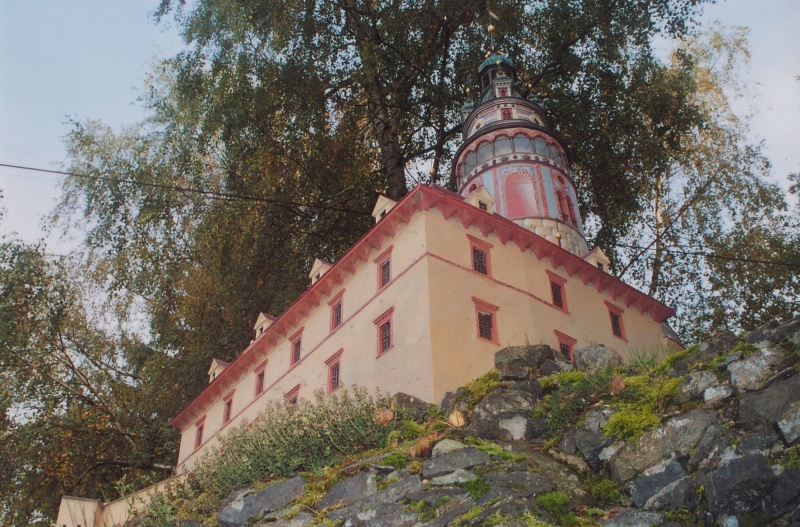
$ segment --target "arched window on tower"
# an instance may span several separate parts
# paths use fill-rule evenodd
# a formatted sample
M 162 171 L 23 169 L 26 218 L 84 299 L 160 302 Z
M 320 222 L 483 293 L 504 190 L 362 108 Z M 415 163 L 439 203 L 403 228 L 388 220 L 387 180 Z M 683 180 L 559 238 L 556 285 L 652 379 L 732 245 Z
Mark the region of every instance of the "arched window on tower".
M 510 109 L 505 109 L 501 111 L 501 118 L 504 120 L 511 120 L 512 118 L 512 113 Z

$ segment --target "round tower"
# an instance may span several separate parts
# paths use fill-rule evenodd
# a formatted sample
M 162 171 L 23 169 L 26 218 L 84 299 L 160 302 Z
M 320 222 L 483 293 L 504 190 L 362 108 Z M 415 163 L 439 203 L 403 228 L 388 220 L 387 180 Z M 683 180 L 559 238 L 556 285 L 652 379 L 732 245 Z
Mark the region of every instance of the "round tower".
M 588 250 L 578 209 L 575 187 L 570 175 L 570 155 L 565 143 L 550 127 L 540 102 L 536 98 L 525 99 L 516 88 L 516 70 L 512 62 L 500 52 L 492 51 L 478 69 L 481 92 L 477 104 L 469 103 L 462 108 L 464 142 L 457 152 L 453 166 L 461 195 L 474 204 L 505 217 L 579 256 L 586 256 Z

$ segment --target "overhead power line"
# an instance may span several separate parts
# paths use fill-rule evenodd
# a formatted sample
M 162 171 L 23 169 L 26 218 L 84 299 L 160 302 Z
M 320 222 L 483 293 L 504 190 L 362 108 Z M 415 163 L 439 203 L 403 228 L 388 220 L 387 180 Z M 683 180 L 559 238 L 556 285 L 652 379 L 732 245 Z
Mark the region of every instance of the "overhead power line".
M 688 251 L 671 248 L 662 248 L 661 250 L 670 254 L 674 254 L 706 257 L 707 258 L 731 261 L 737 261 L 749 263 L 755 263 L 784 266 L 795 268 L 800 268 L 800 263 L 787 262 L 783 261 L 749 258 L 723 255 L 702 251 Z M 644 247 L 621 244 L 616 244 L 617 247 L 639 250 L 652 251 L 658 250 L 653 247 Z
M 107 182 L 133 185 L 137 186 L 197 194 L 227 201 L 248 201 L 310 209 L 368 215 L 370 212 L 322 204 L 311 204 L 287 200 L 260 197 L 187 187 L 148 182 L 105 176 L 100 176 L 63 171 L 0 163 L 0 167 L 10 168 L 43 173 L 47 173 Z

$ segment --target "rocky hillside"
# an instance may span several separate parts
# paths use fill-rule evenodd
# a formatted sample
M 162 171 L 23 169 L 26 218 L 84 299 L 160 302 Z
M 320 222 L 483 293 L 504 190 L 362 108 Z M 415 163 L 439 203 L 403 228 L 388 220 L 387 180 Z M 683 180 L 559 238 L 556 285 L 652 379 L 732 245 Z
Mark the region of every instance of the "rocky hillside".
M 129 524 L 239 527 L 250 526 L 361 526 L 378 527 L 511 525 L 515 526 L 784 525 L 800 525 L 800 318 L 782 325 L 774 322 L 740 338 L 730 332 L 671 356 L 662 365 L 645 356 L 626 366 L 614 350 L 598 346 L 576 351 L 576 368 L 561 362 L 548 346 L 510 347 L 496 353 L 496 370 L 462 389 L 448 394 L 437 408 L 399 393 L 391 406 L 374 413 L 374 422 L 385 423 L 402 415 L 417 421 L 403 425 L 404 433 L 388 434 L 388 447 L 323 468 L 234 490 L 204 518 L 196 515 L 203 507 L 187 506 L 186 497 L 165 496 L 155 502 L 149 514 L 136 518 Z M 190 499 L 212 501 L 205 492 Z

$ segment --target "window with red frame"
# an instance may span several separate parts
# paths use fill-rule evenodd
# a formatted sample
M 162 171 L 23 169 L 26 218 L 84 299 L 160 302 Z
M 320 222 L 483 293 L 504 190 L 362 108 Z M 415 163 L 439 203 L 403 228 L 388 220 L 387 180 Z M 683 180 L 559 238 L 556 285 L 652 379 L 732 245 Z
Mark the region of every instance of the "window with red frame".
M 474 304 L 476 313 L 477 337 L 494 342 L 499 342 L 497 328 L 496 312 L 498 311 L 499 307 L 474 297 L 472 299 Z
M 255 378 L 254 395 L 257 396 L 264 392 L 266 387 L 265 382 L 265 369 L 268 361 L 264 360 L 254 368 Z
M 290 366 L 293 366 L 299 362 L 301 358 L 302 346 L 302 329 L 297 332 L 289 339 L 291 344 L 290 361 Z
M 225 397 L 224 400 L 223 424 L 230 422 L 232 418 L 233 395 L 232 393 Z
M 295 386 L 295 387 L 285 394 L 285 399 L 287 404 L 292 405 L 296 405 L 299 401 L 299 397 L 300 385 Z
M 203 438 L 205 417 L 204 417 L 196 423 L 196 427 L 194 447 L 196 449 L 200 447 L 203 443 Z
M 611 328 L 613 335 L 627 341 L 627 337 L 623 319 L 623 314 L 624 310 L 618 306 L 607 301 L 604 301 L 608 309 Z
M 564 311 L 568 311 L 566 292 L 565 286 L 567 279 L 551 271 L 547 270 L 550 283 L 551 297 L 552 305 Z
M 554 330 L 558 343 L 558 348 L 564 359 L 574 364 L 575 361 L 574 356 L 574 347 L 578 340 L 557 330 Z
M 328 378 L 327 393 L 330 394 L 337 390 L 341 385 L 341 357 L 344 350 L 340 350 L 335 354 L 325 361 L 328 368 Z
M 377 267 L 378 281 L 378 289 L 380 290 L 389 284 L 392 278 L 391 269 L 391 252 L 393 247 L 391 246 L 384 251 L 377 257 L 373 260 Z
M 485 241 L 470 235 L 467 235 L 471 247 L 472 269 L 476 272 L 486 275 L 491 275 L 490 254 L 490 250 L 493 245 Z
M 512 119 L 512 114 L 511 110 L 502 110 L 501 115 L 503 120 L 508 120 Z M 503 91 L 505 90 L 501 90 L 501 92 Z M 500 95 L 503 96 L 505 95 Z
M 327 303 L 331 307 L 330 318 L 330 330 L 332 331 L 340 326 L 343 320 L 343 312 L 342 301 L 344 293 L 343 289 Z
M 393 347 L 393 336 L 392 317 L 394 308 L 391 308 L 373 321 L 377 328 L 377 341 L 378 356 L 379 356 L 388 350 Z

